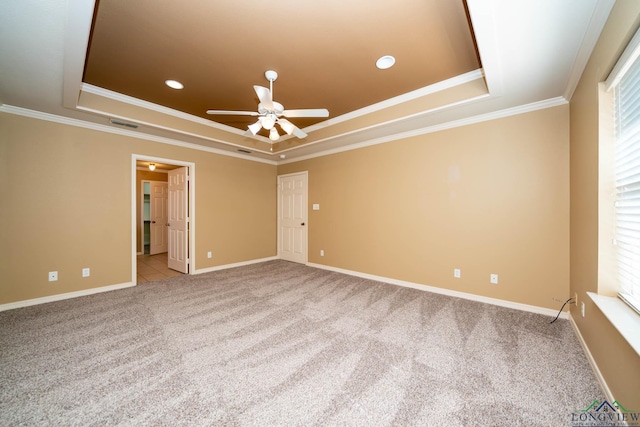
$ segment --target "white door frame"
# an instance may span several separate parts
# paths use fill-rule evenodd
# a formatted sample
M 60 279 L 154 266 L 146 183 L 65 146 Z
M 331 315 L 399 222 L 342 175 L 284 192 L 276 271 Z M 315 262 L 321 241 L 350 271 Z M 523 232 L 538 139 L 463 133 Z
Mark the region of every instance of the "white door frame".
M 308 264 L 308 232 L 309 228 L 308 211 L 308 205 L 309 201 L 308 194 L 308 171 L 301 171 L 277 176 L 277 256 L 280 257 L 281 255 L 282 241 L 280 229 L 281 203 L 280 199 L 281 195 L 280 184 L 281 178 L 285 178 L 298 175 L 302 175 L 306 176 L 307 187 L 305 190 L 305 199 L 304 213 L 305 225 L 303 229 L 305 246 L 305 254 L 304 265 Z
M 132 255 L 132 274 L 131 283 L 136 284 L 137 272 L 137 268 L 136 264 L 137 260 L 136 232 L 137 222 L 136 206 L 137 202 L 137 192 L 136 179 L 137 161 L 142 161 L 168 164 L 172 165 L 188 167 L 189 181 L 188 191 L 189 203 L 189 233 L 188 237 L 189 265 L 189 274 L 193 274 L 196 269 L 195 264 L 195 231 L 196 227 L 195 214 L 195 163 L 144 155 L 132 153 L 131 174 L 131 225 L 132 247 L 131 251 Z

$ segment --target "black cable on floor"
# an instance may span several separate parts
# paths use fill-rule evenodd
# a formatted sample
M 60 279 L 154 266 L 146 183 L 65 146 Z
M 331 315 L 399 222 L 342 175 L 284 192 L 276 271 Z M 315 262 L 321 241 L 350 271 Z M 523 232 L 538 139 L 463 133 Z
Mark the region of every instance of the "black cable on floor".
M 559 317 L 561 313 L 566 305 L 567 304 L 573 300 L 573 297 L 565 301 L 558 313 L 558 314 L 550 323 L 550 324 L 555 322 Z

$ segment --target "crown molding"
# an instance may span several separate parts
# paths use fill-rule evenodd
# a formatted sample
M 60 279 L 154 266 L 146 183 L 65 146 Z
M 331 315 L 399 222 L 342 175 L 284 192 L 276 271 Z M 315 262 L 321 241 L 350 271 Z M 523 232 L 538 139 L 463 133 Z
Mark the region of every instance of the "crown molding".
M 305 128 L 305 132 L 310 132 L 331 126 L 410 101 L 425 96 L 459 86 L 478 79 L 484 78 L 484 69 L 478 69 L 398 96 L 319 123 Z M 126 95 L 85 83 L 81 84 L 82 91 L 116 101 L 203 125 L 242 136 L 246 133 L 238 129 L 196 116 Z M 110 114 L 106 112 L 79 106 L 75 108 L 88 112 L 102 114 Z M 175 129 L 165 128 L 154 124 L 146 123 L 147 125 L 173 131 L 179 131 Z M 255 139 L 265 142 L 270 142 L 267 138 L 256 135 Z M 425 113 L 421 112 L 402 119 Z M 119 117 L 126 120 L 131 120 L 125 117 Z M 200 134 L 192 136 L 202 137 Z M 225 141 L 215 141 L 225 143 Z M 272 153 L 262 152 L 266 154 Z
M 213 128 L 242 136 L 244 132 L 238 129 L 196 116 L 163 106 L 109 90 L 85 83 L 82 83 L 81 88 L 82 91 L 116 101 L 174 117 L 207 126 Z M 78 105 L 76 108 L 94 112 L 98 112 L 97 110 L 89 109 Z M 108 114 L 105 111 L 101 114 Z
M 342 115 L 305 128 L 305 132 L 310 132 L 341 123 L 350 120 L 394 106 L 419 98 L 432 94 L 459 86 L 484 77 L 484 73 L 483 69 L 477 69 L 458 76 L 435 83 L 424 87 L 380 102 Z M 409 118 L 413 116 L 406 116 L 401 119 Z M 423 114 L 423 112 L 416 114 Z
M 273 165 L 277 165 L 276 161 L 259 158 L 249 157 L 231 152 L 201 145 L 164 137 L 157 136 L 130 130 L 117 128 L 109 126 L 42 112 L 4 104 L 0 106 L 0 112 L 22 116 L 62 124 L 89 129 L 101 132 L 116 134 L 181 147 L 240 159 Z
M 395 124 L 410 119 L 426 115 L 457 106 L 459 106 L 477 101 L 489 97 L 489 94 L 484 94 L 476 97 L 466 99 L 419 112 L 383 122 L 378 123 L 346 132 L 321 139 L 309 142 L 301 146 L 298 146 L 278 151 L 278 153 L 285 153 L 307 147 L 317 144 L 345 137 L 366 131 Z M 407 132 L 415 132 L 413 130 Z
M 549 99 L 493 112 L 469 117 L 419 129 L 387 136 L 359 143 L 333 149 L 327 150 L 312 154 L 278 162 L 278 164 L 285 164 L 343 152 L 413 137 L 445 130 L 498 119 L 521 114 L 568 104 L 568 102 L 563 96 Z
M 197 133 L 189 132 L 174 128 L 139 120 L 134 120 L 128 117 L 117 114 L 80 106 L 76 106 L 77 110 L 102 116 L 106 115 L 110 118 L 118 119 L 128 123 L 147 126 L 153 128 L 180 134 L 229 146 L 239 149 L 250 150 L 248 151 L 269 155 L 274 155 L 273 152 L 255 148 L 250 148 L 246 146 L 226 141 L 222 139 L 205 136 Z
M 246 160 L 273 165 L 287 164 L 371 146 L 464 126 L 554 107 L 569 104 L 563 96 L 549 99 L 519 106 L 426 127 L 370 140 L 291 159 L 276 161 L 258 158 L 253 158 L 218 149 L 168 138 L 156 136 L 138 132 L 56 115 L 4 104 L 0 106 L 0 112 L 18 115 L 63 124 L 152 141 Z M 278 154 L 283 154 L 299 147 L 295 147 L 291 149 L 279 151 Z M 351 133 L 361 132 L 366 129 L 360 129 Z M 342 137 L 349 134 L 344 134 L 332 138 Z M 433 112 L 430 110 L 419 114 Z M 318 143 L 323 141 L 314 141 L 313 144 Z M 390 123 L 385 123 L 376 126 L 381 126 Z M 462 101 L 469 102 L 476 99 Z M 449 105 L 438 109 L 450 107 Z M 488 96 L 484 95 L 479 98 Z

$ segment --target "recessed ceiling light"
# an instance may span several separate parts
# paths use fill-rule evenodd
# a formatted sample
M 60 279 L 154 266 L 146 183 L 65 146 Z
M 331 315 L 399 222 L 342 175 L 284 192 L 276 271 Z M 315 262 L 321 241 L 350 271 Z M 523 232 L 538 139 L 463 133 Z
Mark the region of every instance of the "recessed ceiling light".
M 380 58 L 376 61 L 376 67 L 383 70 L 392 67 L 395 63 L 395 59 L 394 57 L 389 55 L 385 55 Z
M 175 80 L 166 80 L 165 83 L 168 86 L 174 89 L 183 89 L 184 87 L 185 86 L 181 83 Z

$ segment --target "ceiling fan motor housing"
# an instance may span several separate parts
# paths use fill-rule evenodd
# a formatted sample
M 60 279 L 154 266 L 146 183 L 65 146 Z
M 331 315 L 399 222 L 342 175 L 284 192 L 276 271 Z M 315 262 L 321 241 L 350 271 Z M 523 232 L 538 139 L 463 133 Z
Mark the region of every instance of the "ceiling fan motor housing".
M 258 121 L 248 126 L 248 131 L 255 136 L 261 128 L 271 131 L 269 137 L 272 141 L 277 140 L 280 136 L 274 126 L 276 123 L 289 135 L 294 135 L 299 138 L 304 138 L 308 135 L 292 123 L 283 117 L 329 117 L 329 112 L 325 109 L 307 109 L 285 110 L 283 104 L 273 101 L 273 81 L 277 80 L 278 74 L 273 70 L 268 70 L 264 73 L 266 78 L 270 83 L 269 88 L 258 86 L 253 86 L 259 101 L 257 112 L 220 110 L 207 110 L 207 114 L 234 114 L 254 116 L 258 116 Z
M 272 82 L 276 80 L 278 76 L 277 72 L 276 72 L 273 70 L 268 70 L 265 72 L 265 76 L 268 81 Z

